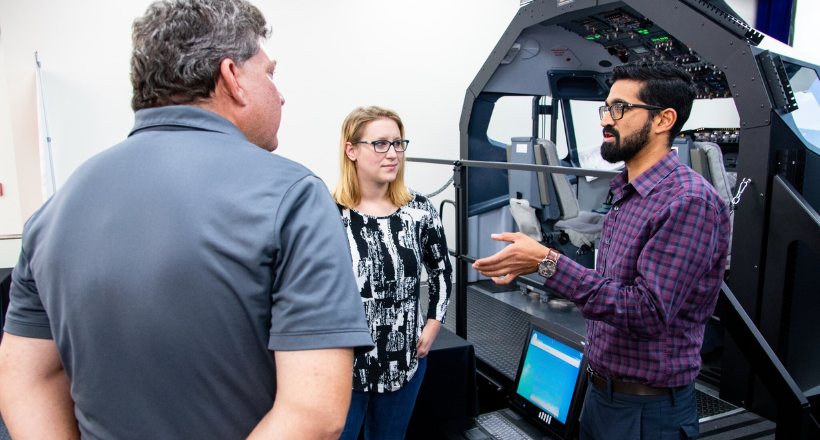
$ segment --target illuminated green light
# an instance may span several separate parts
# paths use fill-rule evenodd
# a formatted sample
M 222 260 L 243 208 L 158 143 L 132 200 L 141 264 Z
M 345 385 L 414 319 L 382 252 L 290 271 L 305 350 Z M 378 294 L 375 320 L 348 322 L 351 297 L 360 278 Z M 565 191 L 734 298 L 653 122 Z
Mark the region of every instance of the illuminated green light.
M 585 39 L 593 40 L 596 38 L 594 37 L 588 37 Z
M 601 37 L 601 35 L 595 35 L 595 37 L 593 38 L 597 39 Z
M 667 40 L 670 38 L 668 37 L 662 37 L 658 38 L 653 38 L 652 41 L 654 42 L 658 41 Z
M 640 30 L 639 29 L 638 33 L 643 34 L 648 34 L 649 32 L 648 30 L 644 29 Z

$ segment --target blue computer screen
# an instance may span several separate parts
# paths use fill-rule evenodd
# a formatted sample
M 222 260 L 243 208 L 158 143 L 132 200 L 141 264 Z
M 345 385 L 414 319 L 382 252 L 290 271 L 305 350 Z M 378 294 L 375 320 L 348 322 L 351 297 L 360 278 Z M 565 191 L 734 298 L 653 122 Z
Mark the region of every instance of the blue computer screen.
M 533 329 L 518 386 L 517 393 L 565 424 L 579 372 L 583 353 L 573 349 Z

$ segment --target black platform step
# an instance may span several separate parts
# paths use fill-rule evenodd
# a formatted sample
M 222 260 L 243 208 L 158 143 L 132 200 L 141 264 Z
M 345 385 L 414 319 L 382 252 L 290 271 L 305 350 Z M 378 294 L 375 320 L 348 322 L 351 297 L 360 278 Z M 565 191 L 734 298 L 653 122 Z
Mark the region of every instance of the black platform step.
M 755 439 L 770 440 L 774 440 L 776 424 L 770 421 L 753 413 L 741 409 L 739 412 L 730 415 L 700 422 L 700 435 L 697 440 L 751 440 Z

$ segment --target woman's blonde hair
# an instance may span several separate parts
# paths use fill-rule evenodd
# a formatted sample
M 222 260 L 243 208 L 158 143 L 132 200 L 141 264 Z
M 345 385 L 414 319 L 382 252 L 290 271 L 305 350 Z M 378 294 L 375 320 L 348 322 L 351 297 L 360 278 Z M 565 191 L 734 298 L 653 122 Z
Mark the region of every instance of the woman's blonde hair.
M 363 133 L 368 123 L 381 119 L 389 119 L 394 121 L 398 126 L 402 140 L 405 136 L 403 123 L 397 113 L 391 110 L 375 106 L 356 108 L 346 117 L 342 125 L 340 147 L 340 176 L 337 184 L 332 193 L 333 197 L 338 204 L 351 210 L 361 202 L 361 191 L 359 185 L 356 163 L 347 156 L 345 147 L 347 142 L 355 144 L 360 141 Z M 395 206 L 400 207 L 411 201 L 413 197 L 404 185 L 405 156 L 401 155 L 399 167 L 395 180 L 388 185 L 387 195 Z

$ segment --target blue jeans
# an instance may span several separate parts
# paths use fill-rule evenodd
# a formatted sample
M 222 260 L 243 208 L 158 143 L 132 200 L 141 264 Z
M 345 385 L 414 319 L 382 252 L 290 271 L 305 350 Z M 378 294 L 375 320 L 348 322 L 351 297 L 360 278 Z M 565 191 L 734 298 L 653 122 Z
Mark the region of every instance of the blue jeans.
M 414 375 L 405 387 L 393 392 L 365 392 L 353 391 L 350 407 L 343 432 L 339 440 L 357 440 L 364 420 L 364 439 L 369 440 L 403 440 L 405 435 L 426 368 L 427 358 L 419 358 L 418 367 Z
M 580 440 L 605 440 L 609 439 L 628 440 L 678 440 L 698 437 L 699 427 L 694 384 L 666 396 L 638 396 L 600 390 L 589 382 L 580 422 Z

